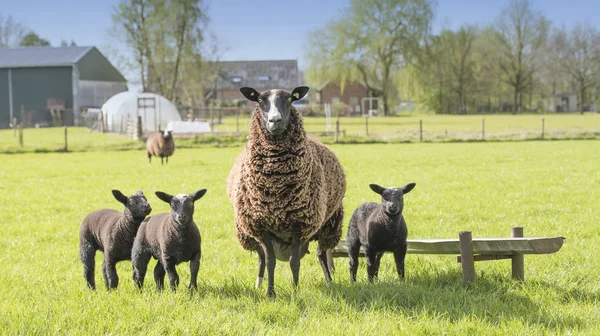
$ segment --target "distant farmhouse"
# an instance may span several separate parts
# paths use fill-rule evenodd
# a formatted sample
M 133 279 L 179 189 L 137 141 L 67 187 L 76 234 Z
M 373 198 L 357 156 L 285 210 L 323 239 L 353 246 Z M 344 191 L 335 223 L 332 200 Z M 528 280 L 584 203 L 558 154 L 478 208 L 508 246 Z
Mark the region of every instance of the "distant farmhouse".
M 35 124 L 52 126 L 53 115 L 60 114 L 61 122 L 68 126 L 81 124 L 79 112 L 83 109 L 91 107 L 100 108 L 105 101 L 116 93 L 127 91 L 126 78 L 94 47 L 38 47 L 0 48 L 0 128 L 8 128 L 14 117 L 19 122 L 24 121 L 29 127 Z
M 282 89 L 290 91 L 303 83 L 303 79 L 299 70 L 297 60 L 262 60 L 258 61 L 225 61 L 219 62 L 220 74 L 217 80 L 215 99 L 227 101 L 236 99 L 240 100 L 244 100 L 239 90 L 242 87 L 252 87 L 260 92 L 270 89 Z
M 357 82 L 347 83 L 344 87 L 344 91 L 341 90 L 341 86 L 337 83 L 332 81 L 328 81 L 322 86 L 315 88 L 315 103 L 320 104 L 334 104 L 338 102 L 344 103 L 352 108 L 352 113 L 360 114 L 363 108 L 363 98 L 369 97 L 368 89 L 363 85 Z

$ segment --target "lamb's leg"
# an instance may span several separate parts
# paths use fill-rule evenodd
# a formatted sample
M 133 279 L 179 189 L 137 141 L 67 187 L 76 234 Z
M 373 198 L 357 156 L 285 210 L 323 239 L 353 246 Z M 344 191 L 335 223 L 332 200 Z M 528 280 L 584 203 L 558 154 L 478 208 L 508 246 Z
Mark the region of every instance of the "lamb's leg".
M 161 156 L 161 165 L 165 164 L 163 162 L 163 157 L 161 154 L 160 158 Z
M 95 271 L 95 258 L 96 250 L 89 242 L 85 241 L 80 244 L 80 258 L 84 265 L 84 276 L 86 280 L 87 287 L 93 290 L 96 290 L 94 273 Z
M 359 239 L 353 239 L 351 240 L 347 240 L 347 245 L 349 261 L 350 281 L 355 283 L 359 262 L 360 245 L 361 246 Z
M 148 164 L 150 165 L 151 164 L 151 160 L 152 154 L 151 156 L 150 152 L 147 152 L 148 160 L 149 160 Z
M 374 279 L 378 270 L 377 265 L 377 252 L 367 248 L 365 252 L 367 268 L 368 278 L 368 279 L 371 283 Z
M 398 274 L 401 279 L 404 279 L 405 275 L 405 258 L 407 250 L 407 244 L 405 243 L 401 245 L 399 249 L 394 252 L 394 257 Z
M 156 265 L 154 269 L 154 277 L 156 285 L 158 290 L 162 290 L 164 287 L 164 278 L 166 273 L 164 268 L 160 260 L 159 260 Z
M 380 262 L 382 257 L 384 253 L 382 252 L 377 254 L 376 263 L 376 267 L 375 276 L 373 277 L 378 278 L 378 273 L 380 266 Z
M 176 271 L 175 264 L 176 264 L 173 260 L 169 259 L 165 259 L 163 263 L 167 274 L 169 278 L 169 280 L 170 286 L 172 291 L 175 291 L 179 284 L 179 277 Z
M 102 267 L 103 267 L 103 271 L 105 282 L 106 287 L 108 290 L 113 289 L 117 289 L 119 281 L 118 275 L 116 271 L 116 261 L 112 260 L 110 256 L 105 255 L 105 258 Z
M 144 286 L 143 285 L 148 264 L 151 257 L 150 253 L 144 252 L 138 247 L 134 246 L 132 250 L 133 279 L 136 286 L 140 289 Z
M 256 251 L 258 255 L 258 259 L 259 267 L 258 276 L 256 280 L 255 287 L 257 289 L 261 287 L 263 281 L 265 269 L 265 255 L 264 250 L 260 246 Z
M 164 159 L 166 159 L 166 164 L 168 164 L 168 156 Z
M 294 231 L 292 234 L 292 239 L 291 254 L 289 260 L 290 266 L 292 273 L 294 286 L 297 287 L 299 279 L 300 259 L 300 235 Z
M 327 251 L 322 245 L 320 241 L 319 242 L 317 249 L 317 255 L 322 268 L 324 274 L 325 280 L 327 283 L 331 283 L 332 281 L 331 275 L 329 269 L 327 259 Z
M 189 289 L 193 289 L 193 290 L 197 289 L 197 276 L 199 271 L 200 263 L 200 252 L 198 252 L 190 261 L 190 280 Z
M 275 297 L 276 295 L 274 288 L 274 274 L 276 263 L 276 259 L 272 243 L 271 238 L 268 234 L 264 234 L 261 244 L 263 248 L 266 259 L 268 278 L 268 282 L 267 295 L 271 297 Z

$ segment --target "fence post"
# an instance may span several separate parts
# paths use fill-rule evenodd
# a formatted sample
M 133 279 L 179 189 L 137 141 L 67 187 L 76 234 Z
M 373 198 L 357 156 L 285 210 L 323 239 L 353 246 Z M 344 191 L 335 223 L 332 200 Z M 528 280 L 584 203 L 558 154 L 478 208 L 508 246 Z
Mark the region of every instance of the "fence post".
M 512 261 L 512 275 L 513 279 L 518 280 L 524 280 L 524 254 L 513 254 L 511 259 Z M 511 238 L 523 238 L 523 227 L 513 227 L 511 230 Z
M 419 124 L 419 137 L 421 143 L 423 140 L 423 134 L 422 119 L 420 119 Z
M 339 120 L 340 119 L 336 120 L 335 137 L 335 143 L 338 143 L 339 133 Z
M 18 127 L 17 122 L 17 118 L 15 117 L 14 116 L 12 126 L 14 131 L 13 132 L 13 136 L 16 137 L 17 135 L 17 131 Z
M 368 114 L 365 118 L 366 135 L 367 136 L 369 136 L 368 125 L 368 121 L 369 117 Z
M 543 117 L 542 120 L 542 126 L 541 139 L 544 139 L 544 135 L 545 121 Z
M 485 140 L 485 120 L 486 119 L 482 118 L 482 140 Z
M 19 123 L 19 141 L 20 147 L 23 147 L 23 121 L 20 122 L 22 123 Z
M 68 148 L 67 135 L 67 125 L 64 125 L 64 151 L 67 152 L 68 152 Z
M 236 132 L 239 133 L 239 116 L 241 113 L 242 107 L 240 106 L 237 111 L 236 118 Z
M 459 231 L 460 250 L 463 276 L 464 281 L 471 283 L 475 281 L 474 258 L 473 254 L 472 241 L 472 235 L 471 231 Z

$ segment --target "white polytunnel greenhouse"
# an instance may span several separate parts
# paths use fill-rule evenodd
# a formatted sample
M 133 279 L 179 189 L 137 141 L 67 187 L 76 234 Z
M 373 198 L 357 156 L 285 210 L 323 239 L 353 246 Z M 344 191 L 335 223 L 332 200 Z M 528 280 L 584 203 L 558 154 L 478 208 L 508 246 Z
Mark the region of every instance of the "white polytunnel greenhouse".
M 102 112 L 106 119 L 107 130 L 114 132 L 122 132 L 126 129 L 128 122 L 135 122 L 137 116 L 141 116 L 142 122 L 142 132 L 149 132 L 166 129 L 170 121 L 182 121 L 181 116 L 174 104 L 164 97 L 154 93 L 142 93 L 129 91 L 119 93 L 108 99 L 102 107 Z

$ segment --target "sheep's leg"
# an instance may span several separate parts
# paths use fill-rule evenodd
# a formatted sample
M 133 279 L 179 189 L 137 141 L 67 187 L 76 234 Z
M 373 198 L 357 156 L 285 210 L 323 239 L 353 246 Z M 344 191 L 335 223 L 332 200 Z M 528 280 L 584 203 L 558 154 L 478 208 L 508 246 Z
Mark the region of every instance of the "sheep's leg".
M 260 246 L 256 251 L 258 255 L 258 259 L 259 267 L 258 276 L 256 280 L 255 287 L 257 289 L 261 287 L 263 281 L 265 269 L 265 255 L 264 250 Z
M 271 238 L 267 233 L 263 237 L 261 244 L 264 250 L 264 253 L 266 257 L 267 270 L 268 274 L 268 282 L 267 295 L 271 297 L 276 296 L 274 288 L 274 274 L 276 263 L 276 259 L 272 243 Z
M 151 164 L 151 160 L 152 154 L 151 156 L 150 152 L 147 152 L 148 160 L 149 160 L 148 164 L 150 165 Z
M 376 269 L 374 277 L 377 278 L 378 278 L 378 273 L 380 266 L 380 262 L 382 257 L 384 253 L 382 252 L 377 254 L 376 263 Z
M 136 286 L 140 289 L 144 286 L 143 285 L 148 264 L 152 254 L 145 252 L 139 245 L 135 245 L 132 249 L 132 254 L 133 276 L 133 280 Z
M 162 290 L 164 287 L 164 278 L 166 273 L 164 268 L 161 262 L 159 261 L 158 261 L 154 269 L 154 277 L 156 285 L 158 290 Z
M 377 262 L 377 252 L 367 248 L 365 252 L 367 268 L 368 278 L 369 281 L 372 282 L 376 276 L 377 271 L 378 273 Z
M 161 154 L 160 158 L 161 156 L 161 165 L 165 164 L 163 162 L 163 157 Z
M 113 289 L 117 289 L 119 281 L 118 275 L 116 271 L 116 262 L 109 257 L 105 255 L 105 259 L 102 266 L 103 268 L 103 273 L 106 287 L 108 290 Z
M 353 240 L 351 241 L 347 241 L 347 245 L 349 261 L 350 281 L 355 283 L 359 263 L 360 243 L 358 240 Z
M 197 276 L 199 271 L 200 263 L 200 252 L 198 252 L 190 261 L 190 273 L 191 277 L 190 280 L 189 289 L 197 289 Z
M 332 280 L 327 260 L 327 251 L 322 245 L 320 241 L 319 240 L 319 244 L 317 248 L 317 255 L 322 268 L 324 274 L 325 280 L 328 284 L 332 282 Z
M 299 279 L 300 259 L 300 235 L 294 231 L 292 234 L 292 239 L 291 254 L 289 260 L 290 266 L 292 273 L 294 286 L 297 287 Z
M 406 243 L 402 245 L 401 245 L 399 249 L 394 252 L 394 257 L 398 274 L 401 279 L 404 279 L 405 275 L 405 258 L 407 250 L 407 245 Z
M 164 266 L 169 279 L 170 286 L 172 291 L 175 291 L 179 284 L 179 277 L 176 271 L 175 264 L 176 264 L 173 260 L 169 259 L 168 259 L 164 261 Z
M 96 290 L 94 273 L 95 271 L 95 258 L 96 250 L 90 243 L 86 241 L 80 245 L 80 258 L 84 265 L 84 276 L 86 280 L 87 287 L 93 290 Z
M 166 164 L 168 164 L 168 156 L 164 159 L 166 160 Z

